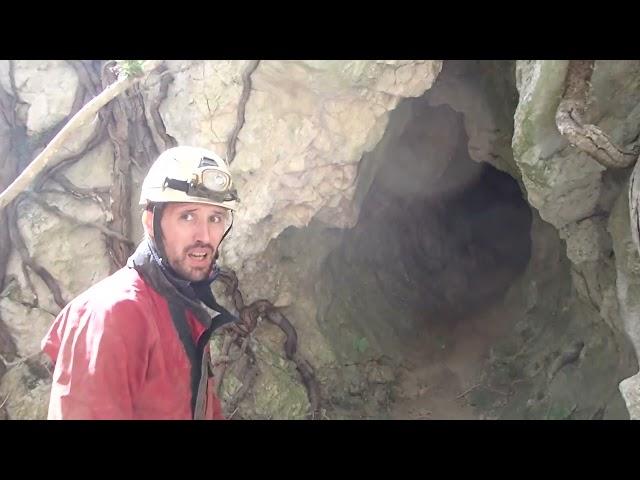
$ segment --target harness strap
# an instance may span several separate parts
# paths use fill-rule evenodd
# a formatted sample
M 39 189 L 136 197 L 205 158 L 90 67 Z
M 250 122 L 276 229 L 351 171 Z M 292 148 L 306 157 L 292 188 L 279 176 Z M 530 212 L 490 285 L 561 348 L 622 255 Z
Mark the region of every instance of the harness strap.
M 189 326 L 187 323 L 184 308 L 176 302 L 168 302 L 172 320 L 177 331 L 191 365 L 191 408 L 194 419 L 196 415 L 195 407 L 200 383 L 201 371 L 202 355 L 197 355 L 200 345 L 196 345 L 191 334 Z M 206 331 L 203 337 L 208 336 Z

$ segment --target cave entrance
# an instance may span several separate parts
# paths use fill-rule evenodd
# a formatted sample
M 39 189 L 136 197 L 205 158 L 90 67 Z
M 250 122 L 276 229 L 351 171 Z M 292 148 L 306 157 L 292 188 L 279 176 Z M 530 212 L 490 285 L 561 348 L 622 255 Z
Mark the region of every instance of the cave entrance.
M 414 373 L 411 379 L 414 389 L 428 388 L 439 383 L 451 391 L 441 399 L 445 409 L 452 393 L 459 394 L 479 372 L 478 366 L 496 339 L 517 320 L 499 304 L 509 286 L 523 273 L 530 259 L 532 213 L 516 180 L 489 164 L 471 159 L 464 115 L 445 104 L 433 106 L 428 93 L 422 98 L 404 100 L 392 114 L 385 136 L 373 152 L 363 158 L 356 197 L 361 204 L 359 219 L 354 228 L 344 232 L 342 242 L 327 258 L 323 275 L 329 287 L 327 298 L 319 311 L 320 319 L 332 324 L 326 331 L 338 349 L 344 352 L 374 350 L 405 362 Z M 471 413 L 442 411 L 444 418 L 471 418 Z M 410 412 L 398 412 L 400 418 L 411 418 Z

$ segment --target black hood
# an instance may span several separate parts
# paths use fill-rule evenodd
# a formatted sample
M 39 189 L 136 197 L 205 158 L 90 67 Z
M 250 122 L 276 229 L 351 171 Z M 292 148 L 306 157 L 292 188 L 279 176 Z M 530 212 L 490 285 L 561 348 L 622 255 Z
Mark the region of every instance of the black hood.
M 211 290 L 211 284 L 219 276 L 219 267 L 215 265 L 208 279 L 196 282 L 189 281 L 179 277 L 164 257 L 159 254 L 154 242 L 151 238 L 146 237 L 138 246 L 135 252 L 129 258 L 126 265 L 130 268 L 135 268 L 150 285 L 168 300 L 170 304 L 180 304 L 193 311 L 200 322 L 209 329 L 212 325 L 212 320 L 206 310 L 202 307 L 201 302 L 220 314 L 215 317 L 215 328 L 227 323 L 236 322 L 238 319 L 223 307 L 218 304 Z

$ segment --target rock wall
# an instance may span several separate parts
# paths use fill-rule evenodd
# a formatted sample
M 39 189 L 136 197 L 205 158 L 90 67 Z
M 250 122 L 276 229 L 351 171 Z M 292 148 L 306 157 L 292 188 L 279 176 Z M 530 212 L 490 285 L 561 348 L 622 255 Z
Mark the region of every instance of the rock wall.
M 620 265 L 625 263 L 619 256 L 627 257 L 628 248 L 619 234 L 617 247 L 613 247 L 611 235 L 607 228 L 615 202 L 624 202 L 627 196 L 627 180 L 631 170 L 608 171 L 586 154 L 576 149 L 558 132 L 555 122 L 555 113 L 564 89 L 564 80 L 568 65 L 568 61 L 517 61 L 516 78 L 520 98 L 514 120 L 513 152 L 531 205 L 537 209 L 542 219 L 553 225 L 566 243 L 566 254 L 570 261 L 574 288 L 582 300 L 596 309 L 605 323 L 610 327 L 627 334 L 638 350 L 637 331 L 638 317 L 631 313 L 627 297 L 628 275 Z M 609 133 L 616 144 L 629 147 L 636 142 L 640 131 L 640 61 L 596 61 L 591 83 L 592 91 L 588 103 L 588 120 Z M 630 382 L 626 381 L 625 396 L 631 403 Z M 616 225 L 623 221 L 618 214 Z M 637 389 L 634 399 L 637 405 Z
M 237 270 L 243 289 L 270 298 L 286 295 L 276 283 L 254 280 L 252 274 L 260 264 L 260 256 L 270 241 L 290 226 L 304 227 L 315 217 L 324 220 L 328 226 L 344 227 L 354 223 L 357 213 L 352 203 L 358 163 L 364 152 L 373 148 L 385 131 L 389 113 L 403 97 L 420 95 L 432 85 L 441 68 L 441 61 L 261 61 L 252 76 L 252 85 L 246 105 L 245 122 L 238 135 L 237 153 L 232 165 L 242 203 L 231 234 L 223 249 L 221 262 Z M 36 199 L 58 208 L 66 217 L 53 213 L 34 200 L 23 200 L 18 207 L 18 226 L 28 254 L 59 281 L 62 299 L 66 302 L 111 271 L 111 264 L 103 233 L 89 224 L 110 225 L 109 206 L 114 193 L 98 199 L 76 198 L 64 191 L 57 182 L 48 181 Z M 183 145 L 191 144 L 211 148 L 226 157 L 229 137 L 236 125 L 238 108 L 244 87 L 242 77 L 247 61 L 166 61 L 172 80 L 159 110 L 167 134 Z M 1 61 L 0 82 L 5 91 L 13 93 L 18 100 L 16 111 L 27 128 L 25 144 L 34 143 L 72 111 L 75 91 L 83 81 L 66 61 Z M 7 361 L 8 367 L 19 368 L 21 360 L 37 353 L 40 340 L 60 308 L 42 280 L 31 272 L 25 276 L 22 259 L 14 249 L 9 258 L 4 291 L 0 295 L 0 313 L 18 349 Z M 79 188 L 111 187 L 114 176 L 114 148 L 108 139 L 62 173 Z M 144 161 L 133 158 L 131 211 L 134 243 L 141 238 L 137 197 L 144 172 Z M 21 408 L 21 395 L 11 395 L 7 403 L 8 412 L 20 412 L 21 417 L 41 417 L 42 408 Z M 95 126 L 89 124 L 54 162 L 81 149 Z M 145 101 L 150 104 L 161 80 L 156 74 L 140 87 Z M 70 218 L 84 222 L 83 226 L 76 225 Z
M 420 95 L 431 86 L 441 68 L 441 61 L 262 61 L 252 75 L 252 86 L 245 112 L 245 122 L 239 134 L 237 154 L 232 164 L 242 203 L 233 233 L 234 240 L 226 243 L 223 250 L 226 262 L 237 269 L 264 250 L 268 242 L 289 226 L 305 227 L 314 216 L 332 226 L 343 227 L 354 225 L 357 213 L 352 201 L 358 163 L 363 153 L 372 149 L 381 138 L 387 125 L 389 111 L 393 110 L 401 98 Z M 175 77 L 161 110 L 168 132 L 181 144 L 207 145 L 226 157 L 227 140 L 235 125 L 237 109 L 242 92 L 241 75 L 246 66 L 243 62 L 228 61 L 224 62 L 167 62 Z
M 364 198 L 386 156 L 373 150 L 385 142 L 382 134 L 404 131 L 412 114 L 397 107 L 404 98 L 421 96 L 431 89 L 443 66 L 441 61 L 264 61 L 254 70 L 232 167 L 242 202 L 233 229 L 222 250 L 221 263 L 236 270 L 247 301 L 270 297 L 291 319 L 299 333 L 301 352 L 315 363 L 324 388 L 342 384 L 345 389 L 362 390 L 360 376 L 338 366 L 331 343 L 318 327 L 314 280 L 325 258 L 356 221 Z M 612 342 L 601 349 L 607 355 L 627 337 L 640 353 L 639 324 L 635 300 L 637 252 L 631 247 L 624 202 L 629 171 L 610 172 L 572 146 L 558 133 L 554 119 L 567 68 L 566 61 L 519 61 L 515 64 L 502 62 L 476 62 L 485 73 L 480 80 L 469 74 L 470 62 L 445 63 L 452 73 L 427 100 L 432 107 L 445 105 L 462 114 L 470 159 L 490 163 L 516 178 L 539 217 L 558 231 L 571 287 L 572 308 Z M 49 179 L 36 199 L 28 198 L 17 209 L 19 231 L 28 254 L 57 279 L 65 302 L 114 269 L 104 234 L 90 224 L 110 225 L 113 192 L 93 198 L 71 195 Z M 46 379 L 28 360 L 37 353 L 39 341 L 60 308 L 44 281 L 23 265 L 23 256 L 12 247 L 0 298 L 0 315 L 15 345 L 15 352 L 2 352 L 0 397 L 10 418 L 41 418 L 46 408 Z M 158 111 L 167 134 L 179 143 L 206 146 L 225 156 L 245 87 L 243 76 L 250 63 L 242 61 L 167 61 L 168 89 Z M 0 61 L 0 86 L 17 97 L 15 113 L 25 130 L 0 137 L 0 151 L 14 151 L 23 156 L 22 167 L 38 152 L 31 149 L 73 110 L 76 91 L 84 82 L 67 62 L 59 61 Z M 592 80 L 593 92 L 589 107 L 590 120 L 610 133 L 619 145 L 633 145 L 640 132 L 640 61 L 597 61 Z M 246 416 L 257 418 L 300 418 L 309 407 L 294 374 L 278 354 L 282 340 L 280 332 L 261 323 L 255 346 L 263 361 L 257 397 L 242 404 Z M 85 189 L 111 187 L 114 177 L 115 146 L 107 139 L 61 173 L 71 182 Z M 137 196 L 147 163 L 136 157 L 132 167 L 131 238 L 136 243 L 141 237 Z M 626 378 L 620 386 L 631 417 L 638 418 L 638 375 Z M 91 124 L 78 134 L 56 160 L 82 150 L 96 125 Z M 147 106 L 154 102 L 161 80 L 156 74 L 140 87 Z M 372 364 L 364 377 L 377 379 L 384 368 Z M 58 208 L 63 216 L 43 207 L 43 203 Z M 508 415 L 522 415 L 522 409 L 513 408 Z M 398 113 L 396 122 L 389 124 L 391 112 Z M 517 101 L 517 108 L 513 116 L 508 106 Z M 238 387 L 230 380 L 227 395 Z M 628 363 L 628 351 L 617 354 Z M 439 141 L 435 125 L 431 141 Z M 386 390 L 377 394 L 386 403 Z

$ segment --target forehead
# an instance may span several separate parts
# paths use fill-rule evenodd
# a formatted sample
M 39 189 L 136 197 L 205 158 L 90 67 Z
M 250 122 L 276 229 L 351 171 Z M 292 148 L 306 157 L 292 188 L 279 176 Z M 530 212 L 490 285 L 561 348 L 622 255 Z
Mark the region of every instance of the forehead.
M 216 213 L 223 214 L 227 214 L 227 209 L 219 206 L 206 204 L 196 203 L 168 203 L 165 209 L 165 213 L 169 214 L 176 213 L 181 213 L 187 211 L 191 211 L 208 215 Z

